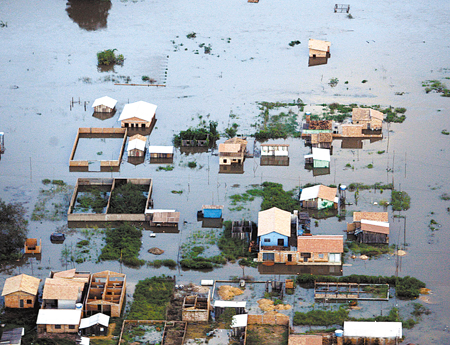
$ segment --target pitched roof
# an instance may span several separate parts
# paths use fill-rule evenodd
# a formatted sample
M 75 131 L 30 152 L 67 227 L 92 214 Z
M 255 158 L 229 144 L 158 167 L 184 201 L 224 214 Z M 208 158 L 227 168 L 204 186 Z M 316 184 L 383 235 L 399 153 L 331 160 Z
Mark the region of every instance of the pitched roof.
M 137 140 L 135 139 L 140 140 L 146 142 L 147 140 L 148 139 L 144 136 L 139 134 L 136 134 L 132 136 L 129 139 L 129 141 L 133 140 Z
M 160 222 L 165 223 L 178 223 L 180 218 L 180 212 L 154 212 L 153 215 L 153 222 L 158 223 Z
M 239 153 L 241 146 L 242 145 L 236 144 L 230 144 L 223 143 L 219 144 L 219 153 Z
M 343 253 L 343 235 L 315 235 L 313 236 L 298 236 L 297 243 L 297 251 L 300 252 L 323 253 Z
M 38 291 L 39 285 L 42 279 L 37 278 L 24 274 L 20 274 L 20 275 L 12 277 L 6 279 L 2 292 L 2 296 L 8 295 L 15 292 L 24 292 L 28 293 L 32 295 L 36 295 Z
M 331 142 L 333 141 L 333 137 L 332 133 L 318 133 L 318 142 L 321 143 Z
M 156 105 L 144 101 L 140 101 L 134 103 L 126 104 L 120 116 L 118 121 L 126 120 L 135 117 L 149 122 L 154 118 L 157 107 Z
M 384 222 L 388 222 L 388 212 L 354 212 L 353 215 L 353 220 L 354 222 L 358 222 L 362 220 L 362 219 L 375 221 Z
M 276 232 L 285 236 L 291 236 L 291 214 L 288 212 L 275 207 L 258 213 L 258 236 L 266 235 L 272 232 Z
M 302 189 L 300 197 L 300 201 L 302 201 L 314 199 L 318 197 L 319 189 L 320 185 L 315 185 L 315 186 L 304 188 Z
M 312 155 L 314 160 L 330 161 L 331 160 L 330 155 L 330 151 L 329 149 L 317 148 L 312 148 Z
M 370 119 L 370 108 L 353 108 L 352 111 L 352 120 L 355 121 L 369 121 Z
M 173 154 L 174 152 L 174 147 L 172 146 L 149 146 L 148 150 L 150 154 L 151 153 L 158 153 L 169 154 Z
M 344 321 L 344 337 L 365 337 L 370 338 L 374 337 L 387 338 L 402 337 L 402 322 L 366 322 Z
M 383 121 L 384 117 L 384 114 L 382 112 L 372 109 L 371 108 L 370 114 L 371 118 L 372 118 Z
M 107 96 L 105 96 L 95 100 L 92 106 L 93 107 L 104 105 L 110 108 L 114 108 L 116 106 L 117 102 L 118 101 L 114 99 Z
M 361 230 L 369 232 L 378 233 L 389 235 L 389 223 L 385 222 L 380 222 L 376 221 L 366 220 L 362 219 L 364 220 L 361 220 Z
M 136 149 L 142 151 L 146 150 L 145 149 L 146 141 L 143 141 L 138 138 L 132 139 L 130 137 L 129 143 L 128 141 L 127 151 L 130 151 Z
M 310 121 L 309 125 L 309 129 L 312 130 L 332 130 L 332 121 L 330 120 L 313 120 L 315 121 Z
M 56 278 L 47 278 L 45 282 L 43 292 L 42 299 L 67 300 L 77 300 L 80 292 L 82 292 L 85 284 L 84 282 L 70 279 Z
M 36 324 L 42 324 L 47 325 L 51 324 L 54 325 L 58 324 L 61 325 L 79 325 L 81 317 L 82 309 L 40 309 L 38 315 L 37 319 Z
M 110 316 L 106 315 L 102 313 L 99 313 L 86 318 L 81 319 L 79 328 L 82 329 L 90 327 L 97 324 L 104 325 L 102 326 L 108 327 L 109 325 Z
M 291 334 L 288 341 L 288 345 L 322 345 L 322 336 L 320 335 L 307 335 Z
M 90 273 L 88 272 L 77 272 L 75 268 L 69 270 L 57 272 L 53 273 L 52 277 L 55 278 L 60 278 L 69 279 L 75 281 L 81 281 L 87 283 L 89 282 L 90 277 Z
M 23 326 L 22 328 L 16 328 L 8 330 L 4 330 L 1 337 L 0 342 L 0 344 L 9 344 L 13 345 L 17 344 L 21 344 L 21 339 L 22 337 L 25 333 Z
M 327 41 L 313 39 L 309 39 L 308 44 L 308 48 L 311 49 L 317 50 L 324 51 L 328 52 L 331 45 L 331 43 Z
M 332 201 L 334 202 L 336 197 L 337 189 L 337 188 L 328 187 L 323 185 L 320 185 L 318 196 L 320 198 L 326 200 Z

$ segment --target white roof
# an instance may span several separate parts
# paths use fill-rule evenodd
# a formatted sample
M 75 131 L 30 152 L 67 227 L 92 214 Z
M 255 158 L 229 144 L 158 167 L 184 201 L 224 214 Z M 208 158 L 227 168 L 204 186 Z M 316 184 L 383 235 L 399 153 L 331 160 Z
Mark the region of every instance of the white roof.
M 385 227 L 389 228 L 389 223 L 387 222 L 375 221 L 363 219 L 361 219 L 361 223 L 364 224 L 373 225 L 378 226 Z
M 232 317 L 231 328 L 244 327 L 246 327 L 247 326 L 248 314 L 242 314 L 238 315 L 235 315 Z
M 130 141 L 129 141 L 127 150 L 129 151 L 134 149 L 138 149 L 139 150 L 144 151 L 145 149 L 146 142 L 142 140 L 138 139 L 134 139 Z
M 41 324 L 46 325 L 50 324 L 54 325 L 58 324 L 59 325 L 78 325 L 80 322 L 82 310 L 80 309 L 40 309 L 38 315 L 37 319 L 36 324 Z
M 118 121 L 126 120 L 135 117 L 147 121 L 151 121 L 155 114 L 157 107 L 156 105 L 144 101 L 140 101 L 134 103 L 126 104 L 120 116 Z
M 148 151 L 149 149 L 149 153 L 160 153 L 169 154 L 173 154 L 174 150 L 174 147 L 172 146 L 149 146 Z
M 244 301 L 239 301 L 241 302 L 235 301 L 229 301 L 217 300 L 215 301 L 214 302 L 214 307 L 229 308 L 246 308 L 246 302 Z
M 362 322 L 344 321 L 344 337 L 374 337 L 387 338 L 402 337 L 402 322 Z
M 212 286 L 214 284 L 214 280 L 201 280 L 201 285 L 204 286 Z
M 118 101 L 114 99 L 107 96 L 105 96 L 95 100 L 92 106 L 93 107 L 104 105 L 110 108 L 114 108 L 116 106 L 117 102 Z
M 109 316 L 102 313 L 99 313 L 86 318 L 81 319 L 81 320 L 79 328 L 82 329 L 90 327 L 96 324 L 100 324 L 108 328 L 110 316 L 109 318 Z
M 147 209 L 146 211 L 145 209 L 145 214 L 159 213 L 161 212 L 165 213 L 163 212 L 176 212 L 176 210 L 168 209 Z
M 80 345 L 89 345 L 90 343 L 90 338 L 86 337 L 81 337 L 81 340 Z
M 317 198 L 318 197 L 320 185 L 316 185 L 314 186 L 302 189 L 301 195 L 300 197 L 300 201 L 308 200 Z
M 330 155 L 330 150 L 328 149 L 316 148 L 312 148 L 312 153 L 314 161 L 315 160 L 329 161 L 331 160 Z

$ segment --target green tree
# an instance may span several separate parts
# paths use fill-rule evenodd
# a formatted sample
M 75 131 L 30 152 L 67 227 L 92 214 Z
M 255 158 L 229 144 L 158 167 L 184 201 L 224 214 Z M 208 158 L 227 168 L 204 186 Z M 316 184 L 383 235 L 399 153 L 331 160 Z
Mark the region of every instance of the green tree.
M 17 258 L 20 254 L 20 250 L 23 246 L 27 236 L 28 230 L 28 221 L 24 219 L 25 210 L 21 203 L 5 203 L 0 198 L 0 261 Z

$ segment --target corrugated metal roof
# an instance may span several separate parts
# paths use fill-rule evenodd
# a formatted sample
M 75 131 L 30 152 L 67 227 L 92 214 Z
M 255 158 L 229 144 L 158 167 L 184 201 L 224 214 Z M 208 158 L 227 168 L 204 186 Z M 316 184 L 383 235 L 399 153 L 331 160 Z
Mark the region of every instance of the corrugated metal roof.
M 37 278 L 24 274 L 20 274 L 20 275 L 8 278 L 6 280 L 3 288 L 2 295 L 3 296 L 16 292 L 22 291 L 28 293 L 32 295 L 36 295 L 38 291 L 39 285 L 42 279 Z
M 315 235 L 313 236 L 298 236 L 297 243 L 297 252 L 323 253 L 343 253 L 343 235 Z
M 238 315 L 235 315 L 232 317 L 231 328 L 246 327 L 247 325 L 248 318 L 248 314 L 242 314 Z
M 139 139 L 132 139 L 134 140 L 130 140 L 127 147 L 127 151 L 131 151 L 132 150 L 137 149 L 141 151 L 144 151 L 145 149 L 146 142 Z
M 328 52 L 331 45 L 331 43 L 327 41 L 313 39 L 309 39 L 308 44 L 308 48 L 311 49 L 323 51 Z
M 81 319 L 79 328 L 82 329 L 90 327 L 97 324 L 104 325 L 102 326 L 108 327 L 109 325 L 110 316 L 100 313 L 99 313 L 86 318 Z
M 149 146 L 148 150 L 150 154 L 151 153 L 156 153 L 169 154 L 173 154 L 174 152 L 174 147 L 172 146 Z
M 118 101 L 108 96 L 104 96 L 95 100 L 92 106 L 93 107 L 104 105 L 112 109 L 116 106 L 117 102 Z
M 316 186 L 309 187 L 302 189 L 302 191 L 300 197 L 300 201 L 302 201 L 314 199 L 318 197 L 318 196 L 320 185 L 316 185 Z
M 375 221 L 384 222 L 388 222 L 388 212 L 354 212 L 353 215 L 353 221 L 356 222 L 361 221 L 362 219 Z
M 402 337 L 402 322 L 364 322 L 344 321 L 344 337 L 365 337 L 370 338 L 374 337 L 385 338 L 389 338 Z
M 260 236 L 274 232 L 290 237 L 291 233 L 291 214 L 288 212 L 275 207 L 264 211 L 260 211 L 258 214 L 258 232 L 257 236 Z
M 390 230 L 389 229 L 389 223 L 385 222 L 372 221 L 363 219 L 362 221 L 361 219 L 361 230 L 369 232 L 380 233 L 384 234 L 389 235 Z
M 140 101 L 134 103 L 126 104 L 120 116 L 118 121 L 126 120 L 134 117 L 150 122 L 154 118 L 157 107 L 156 105 L 144 101 Z
M 329 149 L 317 148 L 312 148 L 312 153 L 314 161 L 315 160 L 328 161 L 328 162 L 331 160 L 330 155 L 330 151 Z
M 36 323 L 37 325 L 41 324 L 46 325 L 79 325 L 81 317 L 82 309 L 40 309 L 38 315 Z

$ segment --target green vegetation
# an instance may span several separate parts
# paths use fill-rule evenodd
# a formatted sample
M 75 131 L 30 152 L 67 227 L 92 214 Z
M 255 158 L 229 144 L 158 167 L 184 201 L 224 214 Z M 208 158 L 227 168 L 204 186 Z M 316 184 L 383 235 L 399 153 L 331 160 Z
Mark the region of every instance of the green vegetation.
M 142 81 L 147 82 L 151 84 L 157 83 L 155 82 L 157 81 L 153 78 L 149 78 L 151 77 L 145 75 L 141 77 Z
M 199 125 L 195 128 L 191 127 L 186 130 L 174 135 L 173 141 L 174 145 L 178 147 L 182 146 L 182 140 L 191 140 L 195 142 L 195 143 L 200 140 L 206 140 L 208 145 L 213 145 L 220 137 L 218 130 L 217 132 L 217 127 L 218 123 L 214 121 L 211 121 L 207 124 L 205 120 L 202 120 Z
M 392 183 L 387 184 L 383 184 L 379 182 L 372 185 L 366 185 L 362 183 L 350 183 L 348 186 L 348 190 L 352 192 L 358 189 L 359 190 L 368 190 L 372 189 L 377 190 L 393 190 L 394 187 Z
M 441 224 L 440 224 L 433 219 L 431 219 L 429 224 L 428 226 L 431 231 L 434 231 L 439 230 L 437 229 L 441 227 Z
M 238 130 L 239 125 L 235 123 L 234 122 L 231 126 L 225 129 L 225 135 L 229 138 L 231 138 L 236 137 L 237 133 L 237 128 Z
M 262 185 L 263 189 L 262 191 L 263 201 L 261 205 L 261 210 L 265 210 L 274 207 L 276 207 L 286 211 L 291 212 L 296 209 L 298 209 L 298 201 L 293 199 L 294 193 L 293 191 L 284 191 L 282 185 L 277 183 L 269 182 L 264 182 Z M 252 189 L 246 192 L 248 193 L 252 193 Z
M 192 161 L 188 162 L 188 167 L 191 168 L 195 168 L 197 167 L 197 163 L 195 161 Z
M 398 108 L 392 109 L 394 108 L 390 107 L 380 111 L 382 112 L 386 115 L 385 117 L 385 121 L 389 123 L 393 122 L 396 123 L 401 123 L 405 121 L 406 117 L 404 114 L 407 110 L 404 108 Z
M 174 167 L 173 165 L 168 165 L 166 166 L 159 166 L 157 169 L 157 171 L 162 171 L 160 170 L 167 171 L 171 171 L 175 168 Z
M 397 211 L 408 210 L 410 207 L 410 199 L 409 195 L 405 192 L 404 191 L 400 191 L 392 190 L 391 193 L 391 203 L 393 211 Z
M 446 201 L 450 200 L 450 194 L 446 193 L 443 193 L 440 197 L 440 199 Z
M 171 193 L 174 194 L 181 194 L 179 195 L 183 194 L 183 191 L 181 190 L 172 190 Z
M 150 267 L 161 268 L 159 267 L 164 266 L 170 268 L 175 268 L 177 265 L 176 261 L 175 261 L 171 259 L 166 259 L 162 260 L 159 260 L 147 261 L 147 266 Z
M 364 81 L 363 79 L 361 83 L 367 83 L 368 81 L 364 79 Z
M 110 260 L 117 260 L 122 261 L 126 266 L 137 267 L 144 265 L 146 261 L 138 259 L 141 244 L 142 230 L 126 223 L 114 229 L 106 229 L 106 244 L 102 249 L 101 255 L 99 256 L 99 260 L 103 261 Z
M 376 154 L 384 154 L 385 152 L 385 150 L 381 150 L 376 152 L 378 153 Z
M 164 276 L 147 278 L 138 282 L 133 297 L 133 301 L 126 319 L 137 320 L 164 320 L 166 316 L 166 309 L 170 301 L 174 287 L 174 280 L 163 275 Z
M 149 187 L 146 185 L 140 185 L 129 183 L 116 187 L 111 193 L 111 197 L 109 213 L 114 214 L 140 214 L 144 213 L 147 199 L 146 193 Z
M 427 94 L 431 92 L 442 93 L 442 95 L 440 96 L 446 97 L 450 97 L 450 90 L 448 89 L 447 89 L 446 85 L 441 82 L 437 80 L 427 80 L 423 82 L 422 83 L 422 87 L 425 87 L 425 90 Z
M 122 65 L 123 65 L 124 60 L 124 56 L 122 54 L 116 55 L 115 52 L 118 49 L 108 49 L 97 53 L 97 54 L 98 65 L 104 65 L 108 66 L 113 64 Z
M 332 78 L 331 78 L 328 83 L 328 84 L 330 87 L 334 87 L 337 86 L 337 85 L 339 81 L 340 80 L 336 77 Z
M 326 326 L 327 327 L 333 325 L 342 325 L 344 321 L 349 320 L 349 316 L 348 318 L 349 311 L 342 306 L 336 311 L 322 310 L 312 310 L 305 313 L 299 312 L 295 312 L 293 320 L 293 324 L 296 325 L 322 326 Z
M 373 167 L 373 163 L 372 165 L 371 163 L 367 165 L 368 170 L 369 169 L 372 169 Z
M 450 132 L 447 130 L 445 129 L 441 131 L 441 134 L 446 135 L 450 135 Z
M 298 45 L 302 43 L 298 40 L 294 40 L 296 41 L 291 41 L 289 44 L 289 46 L 294 47 L 296 45 Z
M 194 32 L 192 32 L 188 34 L 185 36 L 189 39 L 193 39 L 196 38 L 196 33 Z
M 21 256 L 20 249 L 22 249 L 27 237 L 28 229 L 28 221 L 25 220 L 24 216 L 26 212 L 21 203 L 5 203 L 0 199 L 0 254 L 0 261 L 15 259 Z
M 304 104 L 301 99 L 296 99 L 298 100 L 291 103 L 271 102 L 258 102 L 260 111 L 258 124 L 256 124 L 256 131 L 254 135 L 257 140 L 263 140 L 280 138 L 295 137 L 299 136 L 297 119 L 298 115 L 293 112 L 290 108 L 287 113 L 281 112 L 277 115 L 270 115 L 270 110 L 295 106 L 299 109 L 303 110 Z
M 426 287 L 426 284 L 411 276 L 401 277 L 390 276 L 392 277 L 380 276 L 354 275 L 340 277 L 326 276 L 320 276 L 305 274 L 297 276 L 296 280 L 297 284 L 307 288 L 314 288 L 314 281 L 327 282 L 361 283 L 368 284 L 388 284 L 395 287 L 397 297 L 405 299 L 416 299 L 420 294 L 420 289 Z
M 386 245 L 371 245 L 363 243 L 351 242 L 347 244 L 348 248 L 352 253 L 357 254 L 369 256 L 369 257 L 374 256 L 379 256 L 383 254 L 387 254 L 392 253 L 395 251 L 395 246 L 394 244 L 390 246 Z
M 222 251 L 222 255 L 229 261 L 234 261 L 240 258 L 239 264 L 243 266 L 257 267 L 257 263 L 253 262 L 254 255 L 248 251 L 248 245 L 247 241 L 236 238 L 232 238 L 231 230 L 232 230 L 232 221 L 224 221 L 224 229 L 223 233 L 218 242 L 218 248 Z
M 79 196 L 77 198 L 77 204 L 73 211 L 89 212 L 91 209 L 95 213 L 103 213 L 104 208 L 107 206 L 108 196 L 106 192 L 102 192 L 99 188 L 93 187 L 87 192 L 79 193 Z

